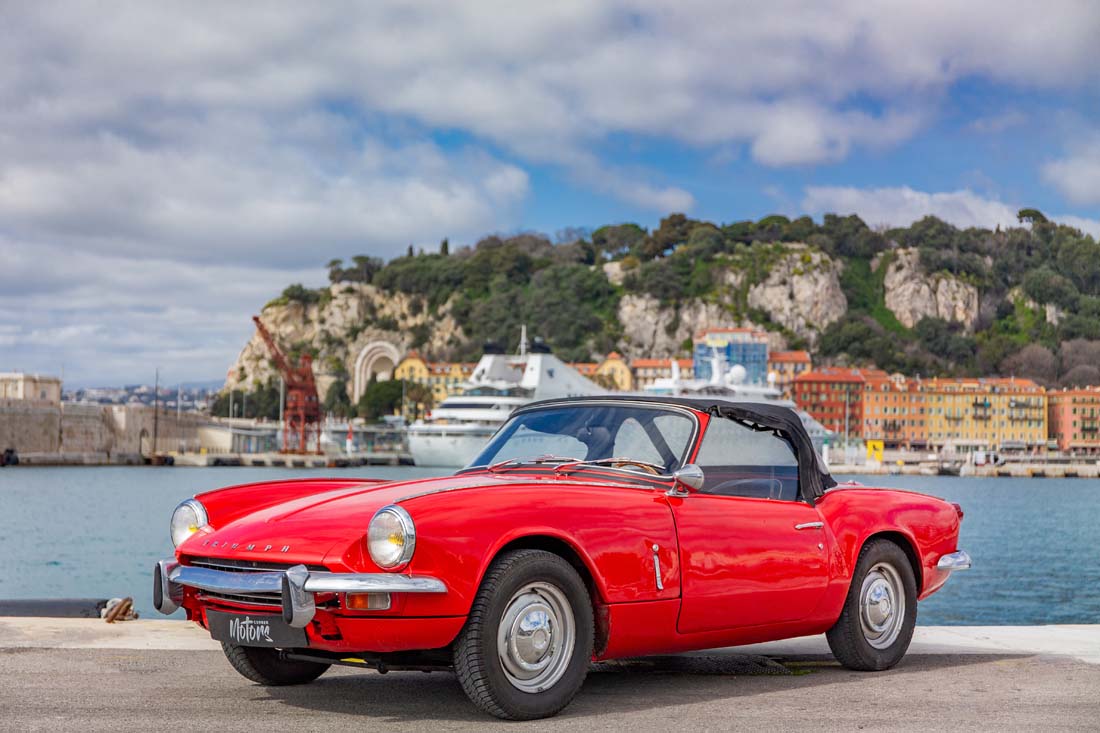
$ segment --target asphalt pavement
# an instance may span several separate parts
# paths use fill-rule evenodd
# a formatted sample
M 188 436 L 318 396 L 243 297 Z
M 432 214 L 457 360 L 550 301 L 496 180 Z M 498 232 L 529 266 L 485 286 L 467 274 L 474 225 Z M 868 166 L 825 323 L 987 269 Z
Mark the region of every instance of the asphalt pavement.
M 595 665 L 575 702 L 555 719 L 525 723 L 506 723 L 484 716 L 468 703 L 451 673 L 392 672 L 387 674 L 335 667 L 310 686 L 265 689 L 241 678 L 207 640 L 178 624 L 163 635 L 135 621 L 124 631 L 104 631 L 92 621 L 24 626 L 10 618 L 0 628 L 0 729 L 15 731 L 250 731 L 485 730 L 795 730 L 819 731 L 836 730 L 1100 730 L 1100 666 L 1096 662 L 1098 627 L 1034 627 L 1067 632 L 1054 644 L 1038 644 L 1047 635 L 1031 633 L 1032 642 L 1006 641 L 996 630 L 959 636 L 972 641 L 948 643 L 935 634 L 914 644 L 914 651 L 893 671 L 861 674 L 840 668 L 821 648 L 820 639 Z

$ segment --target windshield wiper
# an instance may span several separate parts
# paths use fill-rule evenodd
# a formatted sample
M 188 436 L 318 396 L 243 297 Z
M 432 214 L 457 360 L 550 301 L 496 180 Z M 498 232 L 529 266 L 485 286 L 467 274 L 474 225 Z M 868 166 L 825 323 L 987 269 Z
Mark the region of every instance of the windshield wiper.
M 536 464 L 553 462 L 564 463 L 575 462 L 577 459 L 570 457 L 566 457 L 550 455 L 544 455 L 532 458 L 520 457 L 507 459 L 490 465 L 485 469 L 489 472 L 494 472 L 501 468 L 512 465 L 518 465 L 526 463 L 532 463 Z
M 658 475 L 664 475 L 666 470 L 665 466 L 656 464 L 650 462 L 624 457 L 613 458 L 607 458 L 588 460 L 575 460 L 559 465 L 554 469 L 555 473 L 562 473 L 582 466 L 591 465 L 597 465 L 621 463 L 645 466 L 656 470 Z

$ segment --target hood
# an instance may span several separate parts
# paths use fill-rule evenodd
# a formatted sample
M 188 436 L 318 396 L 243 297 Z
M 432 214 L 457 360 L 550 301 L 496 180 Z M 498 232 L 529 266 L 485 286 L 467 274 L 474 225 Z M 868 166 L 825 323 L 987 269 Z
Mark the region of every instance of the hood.
M 342 554 L 349 543 L 357 543 L 365 535 L 374 513 L 383 506 L 420 494 L 508 482 L 507 478 L 491 474 L 480 473 L 469 475 L 339 487 L 307 494 L 250 512 L 219 527 L 217 511 L 211 513 L 212 531 L 196 533 L 178 548 L 181 555 L 227 558 L 270 563 L 320 565 L 335 547 Z

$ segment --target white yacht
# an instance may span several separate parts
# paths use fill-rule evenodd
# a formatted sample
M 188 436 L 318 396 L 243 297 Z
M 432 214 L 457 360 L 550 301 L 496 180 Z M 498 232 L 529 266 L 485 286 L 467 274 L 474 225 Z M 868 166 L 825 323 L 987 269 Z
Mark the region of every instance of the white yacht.
M 780 390 L 774 386 L 774 375 L 769 375 L 768 385 L 746 383 L 746 369 L 741 365 L 737 364 L 730 367 L 717 349 L 713 349 L 711 359 L 711 378 L 707 380 L 682 379 L 677 360 L 671 359 L 671 377 L 657 380 L 645 388 L 645 393 L 653 395 L 692 396 L 710 395 L 736 401 L 765 403 L 789 407 L 798 414 L 817 451 L 821 453 L 832 433 L 819 422 L 800 408 L 791 400 L 784 398 Z
M 409 450 L 416 466 L 463 467 L 469 464 L 488 440 L 516 408 L 536 400 L 573 396 L 604 394 L 608 391 L 587 379 L 550 353 L 528 352 L 524 334 L 518 355 L 485 353 L 476 366 L 461 395 L 448 397 L 432 411 L 427 419 L 416 421 L 407 428 Z

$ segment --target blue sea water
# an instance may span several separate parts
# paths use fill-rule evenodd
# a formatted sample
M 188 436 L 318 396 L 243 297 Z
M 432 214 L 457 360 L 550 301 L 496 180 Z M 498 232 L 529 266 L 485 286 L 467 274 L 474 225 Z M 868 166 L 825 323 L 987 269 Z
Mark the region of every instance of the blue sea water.
M 222 486 L 289 476 L 338 475 L 395 478 L 439 475 L 440 469 L 377 467 L 310 471 L 267 468 L 210 468 L 206 469 L 126 467 L 20 468 L 0 469 L 0 599 L 132 596 L 143 617 L 157 617 L 151 606 L 150 577 L 154 561 L 172 555 L 167 526 L 170 512 L 180 500 L 199 492 Z M 932 625 L 977 625 L 1075 623 L 1100 623 L 1100 482 L 1078 479 L 990 479 L 939 477 L 892 476 L 888 477 L 853 477 L 868 485 L 885 485 L 925 492 L 960 503 L 966 512 L 959 545 L 974 557 L 974 568 L 951 577 L 945 588 L 920 604 L 918 623 Z

